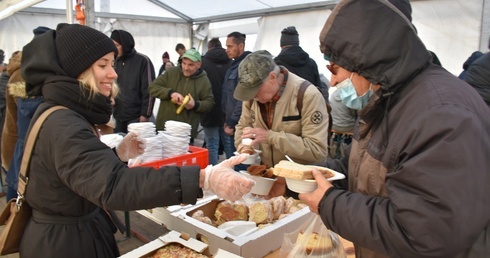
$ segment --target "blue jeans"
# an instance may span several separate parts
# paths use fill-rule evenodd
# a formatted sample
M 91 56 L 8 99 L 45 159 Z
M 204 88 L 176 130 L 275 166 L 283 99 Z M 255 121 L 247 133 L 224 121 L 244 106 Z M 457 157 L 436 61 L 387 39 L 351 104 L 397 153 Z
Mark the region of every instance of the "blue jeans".
M 209 157 L 209 164 L 212 165 L 216 165 L 218 162 L 219 157 L 218 153 L 219 149 L 220 133 L 220 128 L 222 129 L 222 127 L 207 127 L 203 127 L 204 135 L 204 139 L 206 143 L 206 148 L 208 149 Z
M 224 134 L 223 141 L 224 150 L 226 155 L 227 160 L 228 159 L 233 156 L 234 156 L 234 151 L 235 153 L 236 149 L 234 145 L 234 135 L 228 135 Z
M 234 153 L 236 150 L 235 146 L 234 145 L 234 135 L 232 136 L 224 134 L 224 132 L 223 130 L 223 135 L 224 135 L 223 140 L 224 149 L 226 154 L 226 157 L 227 159 L 235 155 Z M 234 166 L 234 170 L 236 171 L 245 170 L 249 167 L 249 165 L 243 164 L 239 164 Z

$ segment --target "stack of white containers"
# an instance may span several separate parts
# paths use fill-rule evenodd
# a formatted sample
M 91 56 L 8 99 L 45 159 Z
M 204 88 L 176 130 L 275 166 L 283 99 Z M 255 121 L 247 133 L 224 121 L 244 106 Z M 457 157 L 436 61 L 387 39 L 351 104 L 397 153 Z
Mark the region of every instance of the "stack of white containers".
M 162 153 L 163 145 L 160 139 L 156 133 L 155 124 L 152 122 L 142 122 L 138 123 L 132 123 L 128 125 L 128 133 L 133 132 L 137 133 L 146 140 L 146 145 L 145 152 L 139 156 L 135 159 L 128 162 L 133 166 L 138 164 L 145 163 L 162 159 Z
M 168 158 L 188 153 L 189 142 L 190 142 L 191 125 L 186 123 L 170 120 L 165 123 L 165 131 L 158 131 L 158 136 L 159 136 L 164 147 L 162 150 L 162 154 L 163 158 Z

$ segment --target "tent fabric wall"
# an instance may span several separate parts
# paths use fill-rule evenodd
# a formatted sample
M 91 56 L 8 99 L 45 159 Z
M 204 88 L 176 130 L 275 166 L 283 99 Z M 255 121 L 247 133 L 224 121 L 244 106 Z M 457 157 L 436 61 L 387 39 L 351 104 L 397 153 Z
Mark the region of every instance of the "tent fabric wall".
M 461 0 L 438 0 L 434 1 L 412 1 L 412 12 L 413 22 L 418 32 L 418 34 L 428 49 L 436 53 L 444 68 L 457 76 L 462 70 L 462 65 L 473 52 L 480 49 L 481 19 L 482 21 L 482 0 L 475 0 L 471 1 Z
M 135 49 L 149 57 L 153 63 L 157 73 L 162 63 L 161 55 L 166 51 L 169 53 L 171 61 L 176 63 L 178 59 L 178 55 L 175 51 L 175 47 L 177 43 L 182 43 L 189 48 L 191 41 L 191 30 L 190 25 L 179 23 L 164 23 L 156 21 L 149 21 L 114 19 L 100 19 L 95 27 L 109 36 L 112 30 L 117 29 L 125 30 L 131 33 L 135 40 Z M 25 13 L 17 13 L 9 17 L 0 21 L 0 49 L 4 50 L 9 57 L 13 51 L 21 50 L 23 46 L 30 42 L 33 37 L 33 29 L 38 26 L 45 26 L 55 29 L 58 23 L 66 22 L 66 17 L 62 15 L 32 15 Z
M 479 50 L 482 14 L 482 0 L 469 1 L 461 0 L 437 0 L 433 1 L 411 1 L 413 22 L 420 37 L 428 49 L 436 53 L 444 68 L 457 76 L 462 70 L 462 65 L 473 52 Z M 254 50 L 265 49 L 275 56 L 280 52 L 279 42 L 282 28 L 295 25 L 299 33 L 300 45 L 317 63 L 320 72 L 329 75 L 325 61 L 319 49 L 319 34 L 331 10 L 320 10 L 293 14 L 270 16 L 259 19 L 259 27 L 257 40 Z
M 3 49 L 9 58 L 14 51 L 22 50 L 23 46 L 30 42 L 34 35 L 32 30 L 38 26 L 44 26 L 52 28 L 56 28 L 57 23 L 66 22 L 66 17 L 58 15 L 32 15 L 24 13 L 17 13 L 9 17 L 0 21 L 0 49 Z
M 421 38 L 428 48 L 437 54 L 444 68 L 456 75 L 462 71 L 462 64 L 471 53 L 477 50 L 487 51 L 486 45 L 481 43 L 488 42 L 487 35 L 482 36 L 482 32 L 488 32 L 488 20 L 483 19 L 483 14 L 489 12 L 490 7 L 489 0 L 428 0 L 418 1 L 412 0 L 413 22 L 416 27 Z M 297 27 L 300 35 L 300 44 L 317 63 L 321 73 L 328 75 L 323 58 L 318 48 L 318 36 L 321 29 L 330 12 L 328 9 L 268 16 L 257 19 L 249 19 L 243 24 L 239 21 L 230 21 L 221 23 L 230 25 L 222 27 L 211 21 L 207 35 L 208 39 L 215 36 L 222 37 L 233 31 L 240 31 L 252 36 L 258 35 L 254 45 L 253 40 L 247 41 L 247 48 L 260 49 L 268 49 L 274 56 L 280 52 L 279 42 L 281 29 L 293 25 Z M 161 56 L 164 51 L 168 51 L 173 62 L 177 61 L 177 55 L 174 50 L 177 43 L 181 42 L 189 48 L 193 40 L 192 28 L 191 24 L 166 22 L 150 20 L 135 20 L 125 19 L 120 16 L 116 19 L 97 18 L 96 28 L 109 35 L 111 29 L 123 29 L 132 33 L 135 38 L 137 50 L 149 56 L 157 70 L 161 63 Z M 32 39 L 32 29 L 39 25 L 55 28 L 58 23 L 67 21 L 65 15 L 49 14 L 30 14 L 26 12 L 19 12 L 7 18 L 0 20 L 0 48 L 6 51 L 7 55 L 21 48 Z M 201 45 L 200 50 L 206 48 Z

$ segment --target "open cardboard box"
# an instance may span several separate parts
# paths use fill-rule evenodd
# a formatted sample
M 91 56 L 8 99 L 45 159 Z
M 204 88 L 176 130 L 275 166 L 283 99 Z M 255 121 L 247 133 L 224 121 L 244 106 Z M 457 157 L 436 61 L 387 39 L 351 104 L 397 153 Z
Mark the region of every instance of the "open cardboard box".
M 218 258 L 238 258 L 241 257 L 218 248 L 215 252 L 211 252 L 208 245 L 202 242 L 192 238 L 190 238 L 188 234 L 184 233 L 180 233 L 176 231 L 171 231 L 166 234 L 162 236 L 157 239 L 127 253 L 119 258 L 146 258 L 151 257 L 161 248 L 169 244 L 177 243 L 183 246 L 193 250 L 198 253 L 205 255 L 209 257 Z
M 246 235 L 234 236 L 226 232 L 211 225 L 202 222 L 191 217 L 194 212 L 201 209 L 207 217 L 213 218 L 216 207 L 221 200 L 216 197 L 215 198 L 191 207 L 183 208 L 174 212 L 169 211 L 164 208 L 153 209 L 152 216 L 166 226 L 168 229 L 187 233 L 193 238 L 207 242 L 212 253 L 222 249 L 244 257 L 262 257 L 280 248 L 285 234 L 292 232 L 301 226 L 308 217 L 310 210 L 306 207 L 277 221 L 270 225 Z

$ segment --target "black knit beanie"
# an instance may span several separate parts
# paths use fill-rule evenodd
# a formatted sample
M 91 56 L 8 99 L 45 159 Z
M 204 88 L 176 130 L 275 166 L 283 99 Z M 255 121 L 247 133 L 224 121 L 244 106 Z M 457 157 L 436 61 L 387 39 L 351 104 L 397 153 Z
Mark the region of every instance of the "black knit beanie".
M 50 28 L 43 26 L 38 26 L 37 28 L 33 29 L 34 37 L 36 37 L 41 35 L 50 30 L 51 30 Z
M 282 30 L 281 34 L 280 45 L 281 47 L 289 45 L 299 45 L 299 35 L 295 27 L 294 26 L 290 26 Z
M 123 42 L 122 41 L 120 34 L 118 30 L 115 30 L 111 32 L 110 38 L 118 43 L 122 45 Z
M 61 68 L 71 77 L 76 78 L 96 61 L 108 53 L 113 52 L 115 56 L 117 53 L 117 49 L 113 41 L 106 35 L 90 27 L 77 24 L 70 24 L 62 23 L 57 26 L 55 42 L 57 54 Z

